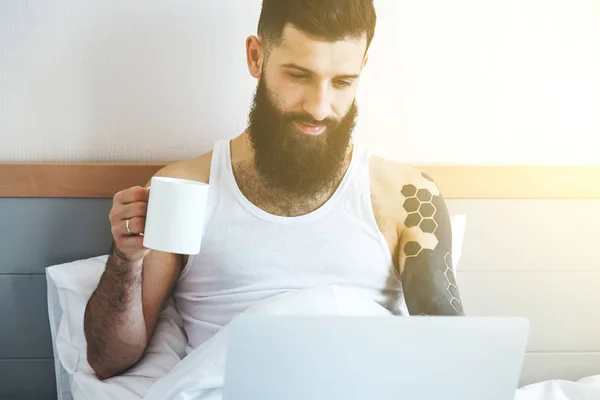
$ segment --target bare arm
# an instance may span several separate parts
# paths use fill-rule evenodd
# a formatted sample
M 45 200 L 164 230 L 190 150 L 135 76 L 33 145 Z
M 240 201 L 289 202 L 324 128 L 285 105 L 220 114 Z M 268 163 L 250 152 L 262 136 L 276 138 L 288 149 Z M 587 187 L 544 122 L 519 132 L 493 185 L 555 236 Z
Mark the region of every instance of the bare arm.
M 128 262 L 118 255 L 114 245 L 107 261 L 106 267 L 98 286 L 91 297 L 87 305 L 84 318 L 84 329 L 87 342 L 87 355 L 89 364 L 95 371 L 100 379 L 105 379 L 118 374 L 122 372 L 139 360 L 147 344 L 147 334 L 142 307 L 142 260 Z
M 178 276 L 183 261 L 180 255 L 150 251 L 142 246 L 143 236 L 136 235 L 144 230 L 145 222 L 145 207 L 144 202 L 147 198 L 147 190 L 143 188 L 133 188 L 116 195 L 110 217 L 113 236 L 113 243 L 104 272 L 96 289 L 89 300 L 84 314 L 84 330 L 87 342 L 87 354 L 88 362 L 100 379 L 106 379 L 125 371 L 140 359 L 152 335 L 157 319 Z M 125 227 L 125 221 L 130 218 L 130 229 L 134 234 L 130 236 Z
M 463 308 L 452 265 L 452 238 L 450 217 L 444 200 L 437 186 L 429 176 L 422 174 L 423 179 L 403 187 L 402 192 L 404 199 L 403 207 L 408 214 L 404 223 L 405 227 L 400 239 L 400 256 L 401 278 L 408 309 L 411 315 L 463 315 Z
M 149 190 L 143 187 L 133 187 L 116 194 L 109 217 L 113 236 L 113 247 L 105 269 L 97 288 L 91 297 L 87 305 L 84 318 L 84 330 L 88 346 L 87 351 L 88 362 L 100 379 L 105 379 L 124 372 L 139 360 L 152 337 L 159 316 L 183 267 L 188 260 L 188 256 L 150 250 L 143 247 L 143 237 L 138 234 L 144 232 L 147 203 L 149 199 Z M 158 171 L 154 176 L 162 176 L 189 179 L 208 183 L 212 153 L 207 153 L 198 159 L 172 164 Z M 129 227 L 133 234 L 129 234 L 126 229 L 126 219 L 130 220 Z

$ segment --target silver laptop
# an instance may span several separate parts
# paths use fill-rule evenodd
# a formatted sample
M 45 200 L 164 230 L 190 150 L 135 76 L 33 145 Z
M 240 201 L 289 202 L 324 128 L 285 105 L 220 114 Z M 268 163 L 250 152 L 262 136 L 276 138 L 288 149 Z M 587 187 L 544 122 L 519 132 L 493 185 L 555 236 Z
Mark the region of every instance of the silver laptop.
M 518 386 L 529 333 L 529 324 L 526 319 L 505 317 L 393 317 L 337 316 L 253 316 L 239 316 L 230 326 L 223 392 L 223 400 L 427 400 L 431 399 L 458 400 L 513 400 Z

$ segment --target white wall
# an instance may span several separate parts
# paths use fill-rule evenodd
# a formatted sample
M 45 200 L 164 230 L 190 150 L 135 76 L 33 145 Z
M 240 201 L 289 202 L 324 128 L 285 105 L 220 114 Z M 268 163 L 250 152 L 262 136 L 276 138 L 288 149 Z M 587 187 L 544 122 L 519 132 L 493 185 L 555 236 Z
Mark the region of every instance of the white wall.
M 246 71 L 243 39 L 255 31 L 261 0 L 177 1 L 139 0 L 107 0 L 92 2 L 60 0 L 1 0 L 0 11 L 0 161 L 171 161 L 196 156 L 210 149 L 215 139 L 237 136 L 245 126 L 248 106 L 255 84 Z M 379 20 L 369 65 L 362 80 L 359 95 L 361 113 L 357 137 L 382 155 L 407 162 L 424 163 L 576 164 L 600 162 L 600 15 L 600 3 L 594 0 L 435 0 L 425 1 L 376 0 Z

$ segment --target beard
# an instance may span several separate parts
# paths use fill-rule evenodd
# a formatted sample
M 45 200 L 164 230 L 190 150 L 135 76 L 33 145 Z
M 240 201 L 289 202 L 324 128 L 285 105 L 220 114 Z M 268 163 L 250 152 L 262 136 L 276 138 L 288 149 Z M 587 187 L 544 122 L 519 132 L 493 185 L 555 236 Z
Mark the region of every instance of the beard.
M 254 152 L 254 162 L 259 174 L 268 187 L 281 190 L 290 195 L 303 196 L 319 193 L 332 188 L 336 183 L 345 164 L 347 151 L 354 128 L 358 110 L 354 100 L 345 116 L 339 120 L 329 117 L 321 121 L 316 121 L 310 114 L 300 113 L 288 113 L 280 111 L 268 90 L 264 78 L 260 78 L 249 115 L 249 126 L 248 133 Z M 324 130 L 321 134 L 313 136 L 302 132 L 297 128 L 294 122 L 325 126 Z

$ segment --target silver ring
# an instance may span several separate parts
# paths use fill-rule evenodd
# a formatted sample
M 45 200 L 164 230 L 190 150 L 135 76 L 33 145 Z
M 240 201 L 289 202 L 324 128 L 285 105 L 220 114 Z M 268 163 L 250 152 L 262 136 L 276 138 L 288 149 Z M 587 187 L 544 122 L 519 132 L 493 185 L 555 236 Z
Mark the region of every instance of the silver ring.
M 132 235 L 134 234 L 130 231 L 129 225 L 130 219 L 127 219 L 126 222 L 126 228 L 129 234 Z

